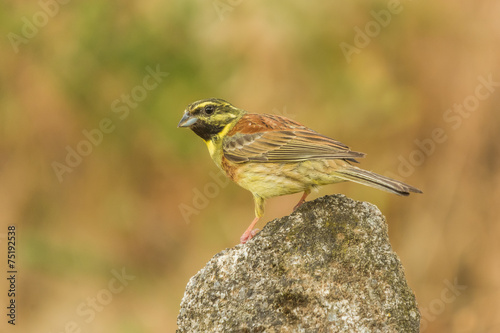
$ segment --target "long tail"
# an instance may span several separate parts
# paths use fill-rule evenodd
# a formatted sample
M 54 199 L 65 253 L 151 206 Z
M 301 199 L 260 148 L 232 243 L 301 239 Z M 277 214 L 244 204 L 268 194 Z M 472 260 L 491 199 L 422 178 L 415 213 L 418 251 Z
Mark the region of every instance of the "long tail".
M 339 169 L 335 171 L 336 175 L 340 178 L 358 183 L 383 190 L 389 192 L 404 196 L 408 196 L 411 192 L 416 193 L 422 193 L 422 191 L 416 188 L 402 182 L 377 174 L 369 171 L 363 170 L 353 166 L 348 167 L 343 169 Z

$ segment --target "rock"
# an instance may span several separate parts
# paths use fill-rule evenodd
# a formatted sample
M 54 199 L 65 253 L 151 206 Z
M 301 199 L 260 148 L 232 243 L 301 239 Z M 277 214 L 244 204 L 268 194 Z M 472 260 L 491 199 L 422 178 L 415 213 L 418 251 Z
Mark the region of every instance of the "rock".
M 342 195 L 331 195 L 307 202 L 291 215 L 269 222 L 260 233 L 245 245 L 238 245 L 217 254 L 188 282 L 177 321 L 179 332 L 397 332 L 419 332 L 420 315 L 414 294 L 407 284 L 402 265 L 389 242 L 385 219 L 379 210 L 372 204 L 352 200 Z

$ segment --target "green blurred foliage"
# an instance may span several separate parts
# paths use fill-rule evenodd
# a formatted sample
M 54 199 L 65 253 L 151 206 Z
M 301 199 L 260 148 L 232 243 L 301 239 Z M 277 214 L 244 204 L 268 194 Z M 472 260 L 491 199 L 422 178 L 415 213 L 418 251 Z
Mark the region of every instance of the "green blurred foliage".
M 329 185 L 311 197 L 338 192 L 377 204 L 387 218 L 393 246 L 402 259 L 408 279 L 422 308 L 432 309 L 448 280 L 467 285 L 467 290 L 439 313 L 426 318 L 425 332 L 494 332 L 500 325 L 498 313 L 500 295 L 498 203 L 500 199 L 499 92 L 495 91 L 454 130 L 442 119 L 445 111 L 474 93 L 480 75 L 500 81 L 499 62 L 500 8 L 494 0 L 451 2 L 402 1 L 400 11 L 348 60 L 339 45 L 343 42 L 355 45 L 356 26 L 363 30 L 375 13 L 388 9 L 388 1 L 327 2 L 323 3 L 240 1 L 219 14 L 215 5 L 226 1 L 71 2 L 54 7 L 55 1 L 37 2 L 4 1 L 0 13 L 1 51 L 0 112 L 0 234 L 12 223 L 18 226 L 20 328 L 27 332 L 61 332 L 69 321 L 75 321 L 84 332 L 172 332 L 186 283 L 216 252 L 235 244 L 253 217 L 252 195 L 232 183 L 222 187 L 197 213 L 185 218 L 180 211 L 183 205 L 194 207 L 196 192 L 215 182 L 210 173 L 218 173 L 201 140 L 189 131 L 175 128 L 187 103 L 209 97 L 223 97 L 237 106 L 256 113 L 280 113 L 369 154 L 360 166 L 382 173 L 398 174 L 399 157 L 407 159 L 418 148 L 413 141 L 431 138 L 433 129 L 444 128 L 447 138 L 404 180 L 424 190 L 424 195 L 401 198 L 354 184 Z M 79 305 L 108 287 L 112 270 L 123 268 L 136 277 L 88 322 L 76 312 Z M 53 169 L 53 162 L 65 163 L 69 148 L 78 149 L 87 131 L 98 129 L 103 119 L 110 119 L 112 127 L 71 172 L 63 174 L 61 183 Z M 124 96 L 133 95 L 148 74 L 147 67 L 169 73 L 126 113 L 114 111 L 113 102 L 125 107 Z M 43 18 L 42 3 L 50 3 L 55 13 L 24 43 L 12 46 L 12 33 L 22 36 L 27 22 Z M 289 214 L 299 195 L 270 199 L 263 221 Z M 8 288 L 3 280 L 1 290 Z

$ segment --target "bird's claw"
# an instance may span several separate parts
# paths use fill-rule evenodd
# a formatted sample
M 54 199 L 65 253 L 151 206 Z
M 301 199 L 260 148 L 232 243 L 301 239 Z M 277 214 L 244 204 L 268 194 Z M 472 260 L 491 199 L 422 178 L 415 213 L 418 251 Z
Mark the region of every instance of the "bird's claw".
M 246 231 L 240 238 L 240 243 L 243 244 L 244 244 L 254 237 L 260 230 L 258 229 L 252 229 L 254 230 Z
M 294 206 L 293 211 L 296 211 L 305 201 L 305 200 L 303 201 L 299 201 L 299 203 L 298 203 Z

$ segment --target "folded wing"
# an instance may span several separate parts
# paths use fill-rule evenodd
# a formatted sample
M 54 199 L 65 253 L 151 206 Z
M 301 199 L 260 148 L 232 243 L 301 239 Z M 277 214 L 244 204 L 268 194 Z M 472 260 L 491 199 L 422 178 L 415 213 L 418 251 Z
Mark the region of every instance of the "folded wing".
M 276 162 L 287 163 L 318 159 L 344 159 L 349 161 L 356 162 L 354 159 L 364 157 L 364 153 L 352 151 L 345 145 L 340 142 L 303 127 L 291 130 L 273 130 L 244 134 L 238 133 L 224 138 L 223 147 L 224 156 L 229 160 L 235 163 L 256 162 Z

